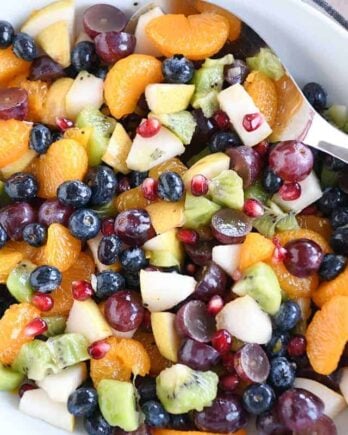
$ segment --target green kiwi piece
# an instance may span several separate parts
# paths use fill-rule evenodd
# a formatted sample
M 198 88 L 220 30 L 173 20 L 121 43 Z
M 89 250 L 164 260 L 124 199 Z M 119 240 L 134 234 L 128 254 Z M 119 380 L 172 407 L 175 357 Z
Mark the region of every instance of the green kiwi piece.
M 30 284 L 29 280 L 31 272 L 38 266 L 27 260 L 24 260 L 17 264 L 13 270 L 10 273 L 7 279 L 6 285 L 10 293 L 20 302 L 30 302 L 33 295 L 33 290 Z
M 22 373 L 17 372 L 10 368 L 3 367 L 0 363 L 0 391 L 9 391 L 13 390 L 19 386 L 23 380 L 24 378 L 24 374 Z
M 87 349 L 89 344 L 88 340 L 81 334 L 75 333 L 68 333 L 49 338 L 46 342 L 47 347 L 51 355 L 53 362 L 61 369 L 69 366 L 74 365 L 82 361 L 90 359 Z

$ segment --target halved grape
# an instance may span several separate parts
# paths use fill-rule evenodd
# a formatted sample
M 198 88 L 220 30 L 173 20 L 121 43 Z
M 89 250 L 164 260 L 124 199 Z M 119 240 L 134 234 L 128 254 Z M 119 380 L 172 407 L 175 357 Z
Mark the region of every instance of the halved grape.
M 177 331 L 180 335 L 189 337 L 201 343 L 209 342 L 214 334 L 216 327 L 214 318 L 209 315 L 206 304 L 200 301 L 194 300 L 185 304 L 178 310 L 175 321 Z
M 126 290 L 122 290 L 109 297 L 105 304 L 105 316 L 108 323 L 117 331 L 126 332 L 133 330 L 139 327 L 144 317 L 144 311 L 139 294 L 134 291 Z
M 38 214 L 39 223 L 44 225 L 49 226 L 53 223 L 58 223 L 67 226 L 70 217 L 74 210 L 72 207 L 61 204 L 58 200 L 47 200 L 40 206 Z
M 215 263 L 211 262 L 202 270 L 201 278 L 198 282 L 196 286 L 194 296 L 204 301 L 208 302 L 212 296 L 217 295 L 223 296 L 225 294 L 227 282 L 227 275 L 222 268 Z
M 297 431 L 293 432 L 293 435 L 337 435 L 337 429 L 335 424 L 332 419 L 325 415 L 322 415 L 315 423 L 308 428 L 300 431 Z
M 30 72 L 29 79 L 34 81 L 39 80 L 47 82 L 50 82 L 62 77 L 67 76 L 63 68 L 51 58 L 45 55 L 37 58 L 32 62 Z
M 99 34 L 105 32 L 121 32 L 125 27 L 127 23 L 127 19 L 124 13 L 119 9 L 111 5 L 107 4 L 95 4 L 89 8 L 84 12 L 83 19 L 83 25 L 86 32 L 91 38 L 95 37 Z
M 203 266 L 207 265 L 212 258 L 212 250 L 215 244 L 213 241 L 200 241 L 194 245 L 184 244 L 184 248 L 186 252 L 191 259 L 195 264 L 199 266 Z
M 267 378 L 269 374 L 270 370 L 270 364 L 267 355 L 261 346 L 257 344 L 245 344 L 240 350 L 235 353 L 234 363 L 235 369 L 239 377 L 244 380 L 248 382 L 260 383 L 264 382 Z
M 243 180 L 244 188 L 247 188 L 254 183 L 260 174 L 262 167 L 262 163 L 260 155 L 252 148 L 248 146 L 240 146 L 226 149 L 226 153 L 230 158 L 230 168 L 236 171 L 240 176 Z
M 196 341 L 191 339 L 186 339 L 182 344 L 179 350 L 178 355 L 179 361 L 195 370 L 200 370 L 204 371 L 208 370 L 219 362 L 220 355 L 213 347 L 203 343 L 200 343 Z
M 275 409 L 273 409 L 262 414 L 258 416 L 256 422 L 257 434 L 260 435 L 292 435 L 292 431 L 286 428 L 281 421 L 280 421 Z
M 25 202 L 19 202 L 17 203 L 11 204 L 5 207 L 0 210 L 0 224 L 2 225 L 10 239 L 15 240 L 21 240 L 24 227 L 28 224 L 34 223 L 36 218 L 36 214 L 34 210 L 30 204 Z
M 233 244 L 242 243 L 248 233 L 252 230 L 252 226 L 251 221 L 243 212 L 237 210 L 229 209 L 225 208 L 220 210 L 213 215 L 211 222 L 211 226 L 213 234 L 218 241 L 224 244 Z
M 4 120 L 15 119 L 20 120 L 24 120 L 28 113 L 28 94 L 26 90 L 19 88 L 4 88 L 0 89 L 0 119 Z
M 119 60 L 133 53 L 135 48 L 136 40 L 135 36 L 131 34 L 124 32 L 115 32 L 109 32 L 101 33 L 95 37 L 95 41 L 94 39 L 97 54 L 105 63 L 110 64 L 114 63 Z

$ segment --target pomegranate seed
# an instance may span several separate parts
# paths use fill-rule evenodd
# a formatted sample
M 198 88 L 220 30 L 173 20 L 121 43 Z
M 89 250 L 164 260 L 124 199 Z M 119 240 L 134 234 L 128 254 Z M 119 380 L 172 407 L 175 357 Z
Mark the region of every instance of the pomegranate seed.
M 228 129 L 230 125 L 230 121 L 228 116 L 224 111 L 220 110 L 216 112 L 213 117 L 213 120 L 218 128 L 222 130 L 224 130 Z
M 197 269 L 195 264 L 191 263 L 189 263 L 188 265 L 187 263 L 186 269 L 187 273 L 192 276 L 196 273 Z
M 232 337 L 230 333 L 226 330 L 222 329 L 215 332 L 212 338 L 212 345 L 220 354 L 224 354 L 228 352 L 231 348 L 232 342 Z
M 193 245 L 197 243 L 199 238 L 198 234 L 196 231 L 188 229 L 179 229 L 177 233 L 177 238 L 182 242 L 189 245 Z
M 72 284 L 72 291 L 73 297 L 75 300 L 82 301 L 86 300 L 92 296 L 93 294 L 93 290 L 92 286 L 89 282 L 82 280 L 78 281 L 73 281 Z
M 112 218 L 104 218 L 101 225 L 101 231 L 104 237 L 105 236 L 110 236 L 115 234 L 114 225 L 114 219 Z
M 53 299 L 50 295 L 41 293 L 35 293 L 31 300 L 31 303 L 41 311 L 44 312 L 48 311 L 53 308 L 54 303 Z
M 260 143 L 253 147 L 256 152 L 262 157 L 266 156 L 268 154 L 269 148 L 269 142 L 266 140 L 265 140 L 261 142 Z
M 295 182 L 294 183 L 290 183 L 284 184 L 280 187 L 279 192 L 280 197 L 285 201 L 290 201 L 298 199 L 301 195 L 301 186 L 299 183 Z
M 209 313 L 210 314 L 214 316 L 220 312 L 224 305 L 224 301 L 221 296 L 217 295 L 214 295 L 210 300 L 208 303 L 207 309 Z
M 274 261 L 276 263 L 282 262 L 283 261 L 285 257 L 287 252 L 285 248 L 283 248 L 278 238 L 277 237 L 273 237 L 272 241 L 275 246 L 274 253 L 273 251 L 272 261 Z
M 34 384 L 28 383 L 23 383 L 19 389 L 18 394 L 20 398 L 23 396 L 25 392 L 39 388 Z
M 260 113 L 254 113 L 250 114 L 246 114 L 243 119 L 243 125 L 244 129 L 248 132 L 252 132 L 256 130 L 260 127 L 263 122 L 263 119 Z
M 146 309 L 145 308 L 144 315 L 142 323 L 142 327 L 147 331 L 150 332 L 152 331 L 151 320 L 151 312 Z
M 41 318 L 36 318 L 27 324 L 27 325 L 24 330 L 24 334 L 31 337 L 34 336 L 40 335 L 47 331 L 48 327 L 45 321 Z
M 318 209 L 316 205 L 314 204 L 312 204 L 301 211 L 300 215 L 317 215 L 318 211 Z
M 235 372 L 235 354 L 233 353 L 226 353 L 222 355 L 222 363 L 227 372 L 234 374 Z
M 239 281 L 242 277 L 242 271 L 241 273 L 240 269 L 236 269 L 232 274 L 232 278 L 235 282 Z
M 290 342 L 288 343 L 287 350 L 288 354 L 292 357 L 296 357 L 304 355 L 306 351 L 306 339 L 304 336 L 300 335 L 295 335 L 295 336 L 291 338 Z
M 57 117 L 56 120 L 56 124 L 59 129 L 63 132 L 64 132 L 68 129 L 73 127 L 74 125 L 73 121 L 63 117 Z
M 196 175 L 192 178 L 191 183 L 191 191 L 192 195 L 197 196 L 207 195 L 209 187 L 208 183 L 208 179 L 203 175 Z
M 148 138 L 152 137 L 158 133 L 161 127 L 160 123 L 157 119 L 153 118 L 152 118 L 144 120 L 137 128 L 137 133 L 144 138 Z
M 143 182 L 141 186 L 141 188 L 144 198 L 148 199 L 150 201 L 154 201 L 157 197 L 157 191 L 158 181 L 152 178 L 146 178 Z
M 248 216 L 254 218 L 262 216 L 264 213 L 264 208 L 261 202 L 255 199 L 250 198 L 245 201 L 244 206 L 244 213 Z
M 104 340 L 100 340 L 93 343 L 88 347 L 88 353 L 94 360 L 102 359 L 110 349 L 111 345 Z
M 119 179 L 118 188 L 118 193 L 122 193 L 126 191 L 130 190 L 131 186 L 128 177 L 124 176 Z
M 226 375 L 220 378 L 220 382 L 219 384 L 222 389 L 226 391 L 231 391 L 235 390 L 237 386 L 238 386 L 240 381 L 237 375 L 235 374 L 228 374 L 230 375 Z

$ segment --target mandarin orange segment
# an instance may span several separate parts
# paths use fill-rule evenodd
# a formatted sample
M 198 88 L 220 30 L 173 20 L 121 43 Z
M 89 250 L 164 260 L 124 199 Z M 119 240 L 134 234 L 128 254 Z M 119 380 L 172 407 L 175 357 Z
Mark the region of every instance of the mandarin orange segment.
M 24 155 L 29 150 L 29 138 L 31 129 L 31 125 L 21 121 L 12 119 L 10 120 L 0 120 L 0 169 L 12 163 Z
M 276 86 L 273 80 L 261 72 L 259 71 L 252 71 L 248 76 L 244 84 L 245 89 L 252 98 L 255 104 L 259 109 L 271 127 L 273 126 L 275 121 L 277 112 L 278 100 Z
M 289 242 L 298 239 L 306 238 L 311 240 L 317 243 L 325 254 L 332 252 L 329 244 L 322 235 L 315 231 L 309 229 L 305 229 L 301 228 L 295 230 L 285 231 L 277 234 L 276 236 L 280 242 L 282 246 L 286 245 Z
M 12 47 L 8 47 L 8 48 L 0 50 L 0 85 L 7 85 L 8 81 L 13 79 L 13 77 L 23 74 L 26 75 L 29 73 L 30 63 L 21 59 L 14 54 L 12 50 Z
M 22 254 L 24 259 L 27 259 L 35 263 L 37 257 L 40 253 L 40 248 L 36 248 L 31 246 L 27 243 L 23 241 L 13 241 L 11 240 L 6 243 L 6 248 L 14 251 L 19 252 Z
M 6 246 L 1 249 L 0 250 L 0 283 L 5 283 L 9 274 L 12 270 L 19 262 L 23 260 L 24 256 L 22 252 L 16 251 Z
M 142 343 L 142 344 L 146 350 L 148 355 L 150 359 L 151 366 L 150 370 L 150 374 L 155 376 L 159 374 L 164 369 L 171 366 L 173 364 L 169 360 L 165 359 L 160 353 L 156 344 L 154 337 L 152 333 L 138 330 L 134 336 L 135 339 Z
M 33 338 L 24 334 L 24 329 L 31 321 L 40 316 L 39 310 L 32 305 L 27 303 L 22 303 L 20 304 L 14 304 L 8 309 L 0 320 L 0 363 L 7 365 L 12 364 L 18 353 L 22 345 L 34 339 Z
M 262 235 L 258 233 L 249 233 L 241 247 L 239 269 L 244 270 L 256 263 L 261 262 L 267 259 L 271 258 L 275 247 L 272 241 L 268 239 Z
M 307 354 L 312 367 L 318 374 L 329 375 L 337 368 L 338 363 L 347 341 L 348 337 L 348 297 L 344 296 L 335 296 L 324 305 L 322 309 L 315 314 L 306 331 L 307 347 Z
M 149 171 L 149 177 L 156 179 L 158 179 L 161 174 L 167 171 L 175 172 L 181 176 L 186 172 L 188 168 L 182 163 L 180 159 L 176 158 L 172 158 L 156 166 Z
M 52 144 L 47 153 L 41 156 L 39 162 L 37 170 L 37 175 L 39 183 L 39 196 L 47 199 L 56 197 L 57 188 L 64 182 L 70 180 L 82 180 L 88 168 L 88 157 L 86 151 L 82 145 L 75 141 L 70 139 L 62 139 Z
M 217 433 L 206 432 L 200 431 L 180 431 L 169 429 L 162 429 L 154 428 L 156 429 L 152 429 L 152 434 L 155 435 L 220 435 Z M 247 432 L 243 429 L 241 429 L 235 432 L 230 432 L 229 435 L 247 435 Z
M 344 271 L 331 281 L 323 282 L 321 283 L 316 292 L 313 293 L 312 298 L 315 304 L 320 307 L 322 306 L 332 298 L 339 295 L 342 296 L 348 296 L 348 265 Z
M 131 208 L 144 208 L 152 202 L 148 200 L 144 197 L 140 187 L 136 187 L 122 193 L 115 198 L 115 206 L 118 212 L 121 212 Z
M 132 113 L 135 109 L 140 96 L 144 93 L 145 89 L 148 84 L 161 82 L 163 78 L 161 66 L 161 62 L 152 56 L 137 54 L 132 54 L 116 63 L 110 70 L 107 75 L 104 85 L 104 94 L 106 103 L 111 113 L 115 118 L 119 119 L 123 116 Z
M 298 223 L 301 228 L 308 229 L 316 232 L 322 236 L 325 240 L 329 240 L 331 236 L 332 232 L 332 227 L 329 219 L 314 215 L 300 215 L 296 217 Z
M 151 20 L 145 29 L 146 34 L 151 41 L 164 56 L 169 57 L 179 53 L 192 60 L 201 60 L 214 55 L 221 49 L 227 40 L 229 35 L 230 27 L 228 19 L 224 16 L 213 13 L 204 13 L 200 14 L 187 16 L 180 14 L 168 14 L 160 16 Z

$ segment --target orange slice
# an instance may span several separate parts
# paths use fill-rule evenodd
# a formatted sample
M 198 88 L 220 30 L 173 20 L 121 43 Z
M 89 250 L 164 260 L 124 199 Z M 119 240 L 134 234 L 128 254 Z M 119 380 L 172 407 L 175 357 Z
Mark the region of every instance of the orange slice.
M 348 296 L 348 265 L 344 271 L 340 274 L 334 279 L 326 282 L 322 282 L 316 292 L 313 293 L 312 298 L 315 304 L 320 307 L 322 306 L 332 298 L 339 295 L 342 296 Z
M 239 269 L 244 270 L 256 263 L 261 262 L 267 259 L 271 258 L 275 247 L 272 241 L 268 239 L 262 235 L 258 233 L 249 233 L 241 247 Z
M 14 162 L 22 157 L 29 149 L 29 138 L 31 129 L 30 125 L 24 122 L 12 119 L 10 120 L 0 120 L 0 169 Z M 1 64 L 1 57 L 0 62 Z
M 30 63 L 19 58 L 13 53 L 12 47 L 8 47 L 8 48 L 0 50 L 0 85 L 7 85 L 8 81 L 13 79 L 17 75 L 25 74 L 26 75 L 29 73 Z
M 325 240 L 329 240 L 331 236 L 332 232 L 332 228 L 329 219 L 314 215 L 298 215 L 297 218 L 298 223 L 301 228 L 308 229 L 316 232 L 322 236 Z
M 24 257 L 23 253 L 19 251 L 15 251 L 12 249 L 6 246 L 1 249 L 0 250 L 0 283 L 5 283 L 9 274 L 12 270 Z

